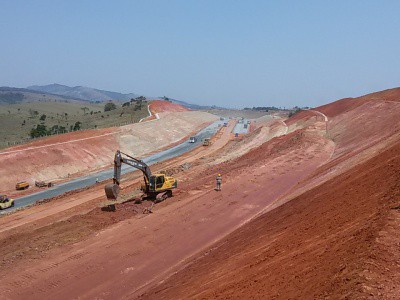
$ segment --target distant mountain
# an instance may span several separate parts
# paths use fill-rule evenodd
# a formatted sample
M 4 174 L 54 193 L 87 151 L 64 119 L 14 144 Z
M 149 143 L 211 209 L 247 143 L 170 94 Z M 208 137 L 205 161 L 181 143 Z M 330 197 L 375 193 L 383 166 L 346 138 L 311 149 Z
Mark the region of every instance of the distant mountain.
M 15 104 L 28 102 L 45 101 L 83 101 L 80 99 L 65 96 L 42 92 L 22 88 L 6 87 L 0 87 L 0 104 Z
M 114 100 L 127 101 L 140 95 L 133 93 L 123 94 L 123 93 L 108 91 L 87 87 L 80 86 L 72 87 L 67 86 L 58 84 L 49 84 L 51 85 L 38 86 L 40 85 L 29 86 L 27 89 L 36 91 L 41 92 L 59 95 L 66 97 L 88 101 L 103 101 Z M 172 102 L 176 103 L 188 108 L 196 110 L 201 109 L 208 109 L 212 107 L 208 106 L 204 106 L 193 104 L 178 100 L 170 98 Z M 146 98 L 151 99 L 163 99 L 163 97 L 152 97 L 146 96 Z
M 101 90 L 88 87 L 79 86 L 73 87 L 57 84 L 49 84 L 51 85 L 37 86 L 39 85 L 30 86 L 26 89 L 42 92 L 54 94 L 72 98 L 76 98 L 81 100 L 90 101 L 101 101 L 116 100 L 125 101 L 134 98 L 138 97 L 140 95 L 134 93 L 124 94 L 116 92 Z

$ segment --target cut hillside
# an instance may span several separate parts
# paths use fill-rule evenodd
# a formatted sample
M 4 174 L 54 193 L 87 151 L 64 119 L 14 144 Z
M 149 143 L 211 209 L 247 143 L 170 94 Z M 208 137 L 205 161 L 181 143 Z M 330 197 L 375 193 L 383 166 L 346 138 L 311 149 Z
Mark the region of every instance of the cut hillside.
M 174 112 L 180 112 L 189 111 L 191 110 L 181 105 L 167 101 L 159 100 L 152 100 L 150 104 L 150 108 L 152 112 L 153 113 Z
M 297 184 L 298 180 L 306 176 L 329 158 L 333 148 L 331 141 L 327 140 L 315 129 L 310 128 L 273 139 L 266 144 L 254 149 L 242 156 L 210 167 L 200 158 L 183 174 L 172 173 L 179 179 L 179 189 L 175 190 L 173 199 L 157 204 L 154 208 L 153 214 L 132 217 L 101 231 L 78 243 L 41 254 L 41 258 L 35 261 L 30 261 L 24 257 L 2 271 L 5 277 L 20 266 L 25 266 L 14 278 L 5 278 L 5 284 L 19 287 L 0 292 L 1 296 L 19 299 L 23 299 L 29 296 L 33 299 L 51 299 L 56 297 L 73 298 L 78 297 L 112 299 L 133 299 L 149 284 L 165 279 L 185 260 L 228 234 L 267 207 L 278 197 Z M 213 191 L 215 175 L 219 170 L 224 175 L 223 192 Z M 120 205 L 112 215 L 105 213 L 102 218 L 113 218 L 125 210 L 132 210 L 132 206 Z M 205 153 L 207 160 L 218 157 L 225 149 L 217 151 Z M 206 152 L 213 147 L 218 147 L 218 139 L 208 148 L 200 147 L 194 151 Z M 21 285 L 14 280 L 20 277 L 27 278 Z M 178 156 L 176 168 L 180 167 L 183 159 Z M 72 201 L 80 196 L 75 195 L 63 201 Z M 223 138 L 229 140 L 230 134 L 222 134 Z M 229 126 L 220 129 L 233 128 L 232 121 Z M 36 245 L 36 234 L 32 234 L 33 239 Z M 93 194 L 87 191 L 87 197 Z M 102 212 L 97 210 L 96 216 Z
M 316 108 L 319 112 L 320 111 L 329 117 L 334 117 L 338 115 L 354 109 L 368 102 L 375 101 L 379 101 L 400 102 L 400 88 L 395 88 L 373 93 L 369 94 L 355 98 L 347 98 L 335 101 L 335 102 L 324 105 Z
M 373 158 L 341 175 L 256 219 L 215 245 L 181 271 L 144 296 L 142 298 L 173 299 L 185 299 L 189 298 L 208 299 L 350 299 L 370 298 L 399 299 L 400 289 L 397 283 L 400 278 L 400 269 L 398 263 L 400 256 L 396 245 L 398 238 L 395 232 L 400 229 L 400 213 L 392 208 L 400 205 L 400 143 Z
M 360 163 L 372 157 L 377 153 L 393 145 L 398 142 L 400 134 L 400 123 L 398 122 L 400 114 L 400 102 L 393 96 L 400 89 L 394 89 L 360 97 L 361 102 L 351 109 L 342 110 L 343 107 L 351 107 L 354 100 L 349 98 L 350 103 L 346 103 L 346 100 L 341 100 L 313 110 L 301 111 L 290 119 L 286 121 L 291 129 L 312 126 L 313 120 L 320 119 L 324 119 L 316 112 L 339 112 L 334 117 L 328 117 L 326 124 L 326 136 L 333 141 L 335 145 L 335 149 L 329 162 L 323 165 L 311 175 L 307 183 L 302 190 L 297 190 L 295 195 L 299 194 L 303 191 L 322 183 L 330 178 L 346 171 Z M 378 94 L 383 98 L 376 98 Z
M 31 184 L 36 180 L 55 180 L 65 178 L 79 172 L 90 172 L 111 165 L 115 151 L 120 149 L 137 157 L 141 157 L 148 153 L 156 151 L 180 140 L 215 120 L 216 116 L 207 113 L 187 111 L 188 112 L 171 113 L 156 121 L 139 123 L 105 129 L 81 131 L 51 137 L 24 145 L 6 149 L 0 153 L 0 183 L 5 190 L 12 190 L 17 181 L 28 180 Z
M 257 149 L 261 151 L 258 158 L 268 155 L 272 158 L 295 141 L 295 137 L 319 128 L 319 133 L 335 142 L 331 158 L 303 178 L 297 177 L 297 183 L 283 195 L 276 197 L 268 212 L 255 219 L 189 261 L 187 265 L 147 293 L 142 294 L 143 299 L 246 299 L 355 299 L 364 298 L 399 299 L 400 291 L 397 283 L 400 278 L 400 272 L 398 247 L 400 240 L 397 233 L 400 228 L 400 214 L 398 209 L 391 209 L 400 206 L 400 130 L 399 126 L 400 104 L 396 99 L 397 89 L 373 94 L 354 105 L 354 99 L 347 99 L 332 103 L 320 108 L 300 112 L 285 122 L 293 133 L 271 140 Z M 292 172 L 298 163 L 312 158 L 295 156 L 282 172 Z M 269 180 L 265 184 L 265 202 L 270 192 Z M 329 115 L 326 122 L 321 112 Z M 247 192 L 242 200 L 249 200 Z M 276 185 L 281 182 L 272 177 Z
M 318 108 L 302 111 L 285 121 L 277 118 L 259 120 L 248 135 L 236 138 L 229 133 L 236 122 L 232 120 L 213 137 L 211 147 L 200 147 L 154 166 L 155 171 L 163 170 L 178 179 L 179 188 L 174 191 L 174 197 L 155 205 L 151 214 L 142 214 L 144 202 L 138 205 L 133 201 L 117 204 L 113 213 L 100 210 L 96 205 L 105 199 L 102 185 L 98 185 L 55 198 L 51 201 L 2 217 L 2 243 L 7 251 L 1 262 L 0 277 L 5 288 L 0 291 L 0 298 L 23 299 L 97 298 L 106 299 L 216 299 L 381 299 L 398 299 L 400 226 L 400 135 L 397 118 L 400 114 L 400 105 L 397 101 L 389 102 L 383 96 L 342 111 L 341 107 L 351 107 L 352 103 L 332 103 L 327 109 L 341 112 L 327 116 Z M 186 115 L 188 124 L 193 122 L 195 112 L 176 112 L 164 115 L 158 120 L 140 123 L 142 136 L 161 134 L 162 139 L 173 134 L 167 131 L 182 123 L 161 123 L 164 119 Z M 132 131 L 102 133 L 119 147 L 122 143 L 130 154 L 138 148 L 153 147 L 155 141 L 134 140 Z M 132 192 L 141 185 L 141 173 L 137 172 L 125 176 L 122 192 L 124 199 L 132 199 Z M 220 172 L 223 178 L 222 191 L 215 191 L 215 177 Z M 82 151 L 70 148 L 67 152 Z

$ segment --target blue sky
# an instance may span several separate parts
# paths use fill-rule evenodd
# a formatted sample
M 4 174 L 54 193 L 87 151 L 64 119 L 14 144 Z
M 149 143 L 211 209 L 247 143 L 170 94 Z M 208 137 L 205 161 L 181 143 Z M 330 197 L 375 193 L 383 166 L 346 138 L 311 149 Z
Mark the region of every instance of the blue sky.
M 59 83 L 73 86 L 80 85 L 122 92 L 134 92 L 147 95 L 167 96 L 199 104 L 213 104 L 233 107 L 256 106 L 317 106 L 334 100 L 399 86 L 400 76 L 400 1 L 207 1 L 14 1 L 0 0 L 0 86 L 24 87 L 35 84 Z

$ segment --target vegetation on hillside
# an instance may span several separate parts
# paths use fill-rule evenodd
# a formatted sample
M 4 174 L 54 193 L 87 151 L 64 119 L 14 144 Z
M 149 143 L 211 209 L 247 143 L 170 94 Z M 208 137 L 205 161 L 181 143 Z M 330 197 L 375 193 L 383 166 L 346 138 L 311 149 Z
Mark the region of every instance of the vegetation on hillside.
M 32 138 L 34 138 L 80 130 L 101 128 L 124 125 L 137 122 L 142 118 L 148 116 L 147 106 L 147 102 L 140 99 L 132 99 L 128 105 L 122 105 L 118 103 L 112 103 L 116 108 L 109 111 L 104 111 L 105 103 L 92 103 L 76 101 L 67 102 L 61 101 L 39 101 L 28 103 L 23 102 L 14 104 L 0 105 L 0 117 L 2 126 L 0 126 L 0 148 L 4 148 L 19 143 L 28 141 Z
M 21 102 L 24 98 L 24 94 L 20 93 L 11 92 L 7 92 L 5 93 L 0 93 L 0 102 L 4 102 L 6 103 L 13 104 Z

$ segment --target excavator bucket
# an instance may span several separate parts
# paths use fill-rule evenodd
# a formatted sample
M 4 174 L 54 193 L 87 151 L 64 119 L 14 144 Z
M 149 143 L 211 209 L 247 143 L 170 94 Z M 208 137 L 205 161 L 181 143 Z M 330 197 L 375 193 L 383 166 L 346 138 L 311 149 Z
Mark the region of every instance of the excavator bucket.
M 119 189 L 119 185 L 115 184 L 107 184 L 105 187 L 105 192 L 107 199 L 112 200 L 116 200 L 118 196 L 120 188 Z

